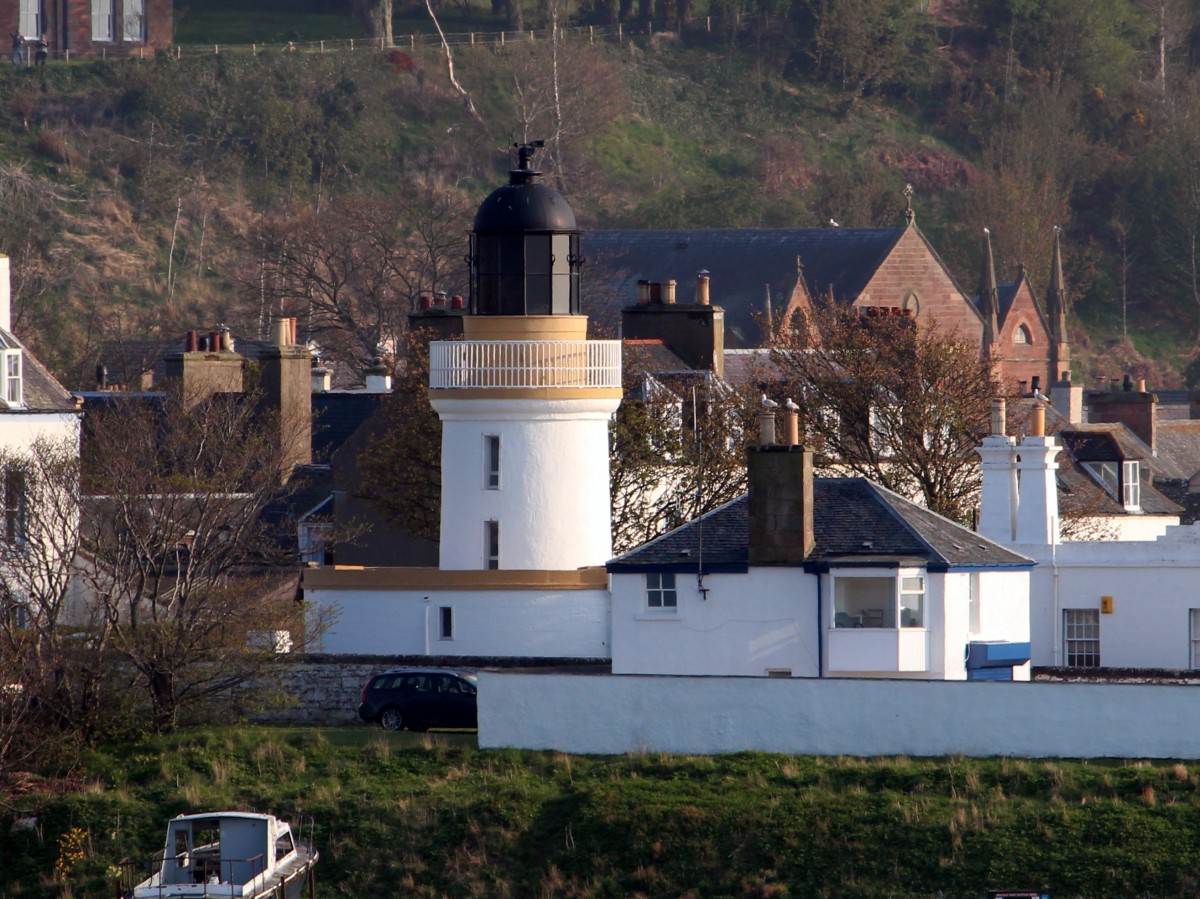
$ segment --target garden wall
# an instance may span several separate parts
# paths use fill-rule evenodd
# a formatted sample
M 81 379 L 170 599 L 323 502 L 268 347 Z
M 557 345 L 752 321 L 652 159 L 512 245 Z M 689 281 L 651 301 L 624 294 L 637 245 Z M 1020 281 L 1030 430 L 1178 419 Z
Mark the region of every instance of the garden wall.
M 1193 686 L 1159 684 L 939 682 L 894 680 L 612 676 L 479 672 L 479 746 L 556 750 L 580 754 L 616 754 L 645 751 L 690 754 L 717 754 L 753 750 L 795 754 L 877 756 L 994 756 L 1096 758 L 1200 758 L 1200 691 Z

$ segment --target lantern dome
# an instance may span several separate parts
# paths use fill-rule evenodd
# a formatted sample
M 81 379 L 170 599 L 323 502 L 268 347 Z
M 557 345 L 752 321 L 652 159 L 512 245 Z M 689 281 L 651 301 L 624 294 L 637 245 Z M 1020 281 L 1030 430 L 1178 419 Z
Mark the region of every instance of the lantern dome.
M 532 167 L 532 156 L 543 144 L 541 140 L 518 146 L 518 167 L 510 171 L 510 183 L 493 191 L 477 210 L 471 237 L 471 311 L 473 316 L 579 315 L 579 270 L 582 260 L 579 250 L 579 235 L 573 210 L 559 191 L 538 181 L 541 173 Z

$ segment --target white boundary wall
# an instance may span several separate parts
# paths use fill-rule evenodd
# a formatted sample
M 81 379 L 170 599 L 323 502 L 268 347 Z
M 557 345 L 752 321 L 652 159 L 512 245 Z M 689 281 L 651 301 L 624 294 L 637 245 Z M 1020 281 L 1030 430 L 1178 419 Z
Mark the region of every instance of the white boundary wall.
M 1137 758 L 1200 758 L 1200 688 L 1174 685 L 959 682 L 840 679 L 614 676 L 479 672 L 479 747 L 515 747 L 585 754 L 620 754 L 645 751 L 690 754 L 722 754 L 749 750 L 809 755 Z

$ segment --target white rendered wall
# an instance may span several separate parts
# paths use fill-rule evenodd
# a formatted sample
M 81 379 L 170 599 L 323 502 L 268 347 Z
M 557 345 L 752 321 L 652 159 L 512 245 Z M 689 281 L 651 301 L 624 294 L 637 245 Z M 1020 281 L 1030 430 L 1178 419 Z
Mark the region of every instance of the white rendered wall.
M 966 679 L 965 654 L 969 640 L 1024 642 L 1029 641 L 1029 573 L 1025 570 L 980 573 L 980 629 L 973 634 L 969 627 L 970 572 L 926 574 L 926 628 L 878 629 L 870 628 L 833 630 L 832 578 L 822 574 L 822 620 L 818 622 L 817 577 L 798 568 L 751 568 L 747 573 L 706 575 L 707 599 L 701 597 L 694 574 L 676 573 L 677 608 L 674 613 L 647 609 L 645 574 L 613 574 L 610 578 L 612 594 L 612 657 L 614 674 L 764 676 L 768 669 L 790 670 L 793 677 L 817 677 L 822 658 L 826 674 L 831 673 L 831 642 L 842 638 L 838 648 L 853 651 L 856 640 L 864 657 L 863 670 L 840 670 L 836 676 L 901 677 L 924 679 Z M 928 640 L 927 668 L 917 671 L 877 670 L 877 643 L 895 644 L 903 638 Z M 895 578 L 895 569 L 855 569 L 853 573 Z M 1014 679 L 1029 680 L 1029 665 L 1014 669 Z
M 333 611 L 335 620 L 314 651 L 355 654 L 450 655 L 609 658 L 608 592 L 603 590 L 461 590 L 415 591 L 311 589 L 305 595 L 317 611 Z M 453 608 L 453 639 L 440 640 L 440 611 L 444 605 Z
M 1191 663 L 1189 652 L 1189 609 L 1200 608 L 1200 526 L 1170 527 L 1165 535 L 1156 541 L 1126 542 L 1063 543 L 1055 547 L 1014 547 L 1019 551 L 1039 559 L 1032 579 L 1033 665 L 1063 665 L 1061 624 L 1063 609 L 1101 609 L 1101 597 L 1113 597 L 1113 613 L 1099 615 L 1101 666 L 1112 667 L 1187 669 Z
M 500 546 L 499 567 L 504 570 L 567 570 L 604 564 L 612 557 L 608 425 L 619 399 L 457 399 L 438 396 L 432 402 L 443 423 L 440 567 L 444 570 L 479 570 L 487 568 L 485 522 L 499 521 Z M 485 487 L 485 436 L 499 435 L 501 465 L 499 490 Z
M 80 416 L 75 413 L 42 413 L 6 412 L 0 409 L 0 448 L 16 452 L 27 450 L 40 438 L 52 440 L 67 440 L 78 453 L 80 426 Z
M 1200 691 L 1190 686 L 809 679 L 619 676 L 606 677 L 486 672 L 479 673 L 479 747 L 514 747 L 584 754 L 648 752 L 715 754 L 750 750 L 808 755 L 1129 758 L 1200 758 Z
M 816 577 L 794 568 L 753 568 L 745 574 L 710 574 L 705 577 L 708 599 L 701 599 L 695 574 L 676 573 L 677 611 L 673 613 L 647 610 L 645 574 L 613 574 L 610 578 L 612 589 L 613 672 L 622 673 L 765 676 L 767 669 L 789 669 L 794 677 L 814 677 L 818 671 L 818 645 Z

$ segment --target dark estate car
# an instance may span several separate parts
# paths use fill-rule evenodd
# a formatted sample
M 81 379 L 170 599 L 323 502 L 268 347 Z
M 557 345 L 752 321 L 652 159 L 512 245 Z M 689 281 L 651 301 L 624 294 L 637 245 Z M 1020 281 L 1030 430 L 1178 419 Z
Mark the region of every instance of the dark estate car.
M 474 674 L 448 669 L 396 669 L 372 676 L 363 689 L 358 714 L 366 722 L 377 722 L 386 729 L 421 731 L 433 727 L 477 728 L 477 694 L 476 680 Z

